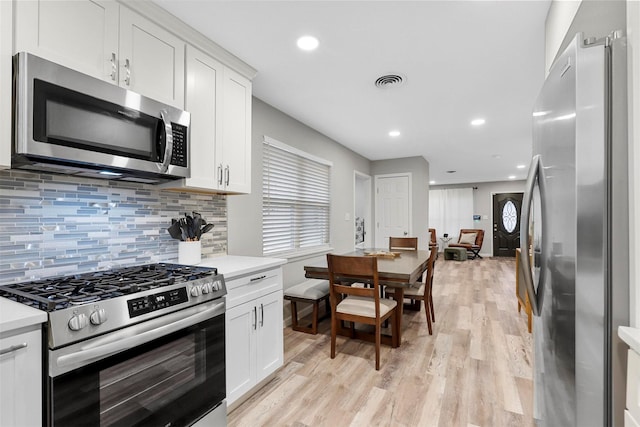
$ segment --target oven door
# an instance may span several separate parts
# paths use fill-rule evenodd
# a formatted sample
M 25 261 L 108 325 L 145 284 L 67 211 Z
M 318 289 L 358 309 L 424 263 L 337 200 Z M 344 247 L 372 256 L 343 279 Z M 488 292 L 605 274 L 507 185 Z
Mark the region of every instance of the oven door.
M 196 306 L 139 324 L 90 340 L 49 352 L 49 374 L 47 392 L 47 421 L 50 426 L 189 426 L 219 406 L 223 407 L 226 392 L 225 375 L 225 338 L 224 299 L 218 302 Z

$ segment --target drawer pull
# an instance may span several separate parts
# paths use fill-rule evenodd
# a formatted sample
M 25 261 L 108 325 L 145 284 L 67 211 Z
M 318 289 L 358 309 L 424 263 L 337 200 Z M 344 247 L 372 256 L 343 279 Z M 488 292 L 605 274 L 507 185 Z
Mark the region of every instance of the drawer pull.
M 255 277 L 250 279 L 250 282 L 252 282 L 256 281 L 261 280 L 267 277 L 266 275 L 261 275 L 263 276 Z
M 16 345 L 0 350 L 0 355 L 2 355 L 16 351 L 20 349 L 25 348 L 29 345 L 25 342 L 26 343 L 23 343 Z

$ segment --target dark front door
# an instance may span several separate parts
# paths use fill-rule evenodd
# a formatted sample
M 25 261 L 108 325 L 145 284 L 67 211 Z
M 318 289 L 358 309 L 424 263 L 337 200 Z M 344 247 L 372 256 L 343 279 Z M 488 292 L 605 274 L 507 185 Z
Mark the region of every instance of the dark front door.
M 520 245 L 520 221 L 523 193 L 502 193 L 493 195 L 493 256 L 515 256 L 515 251 Z

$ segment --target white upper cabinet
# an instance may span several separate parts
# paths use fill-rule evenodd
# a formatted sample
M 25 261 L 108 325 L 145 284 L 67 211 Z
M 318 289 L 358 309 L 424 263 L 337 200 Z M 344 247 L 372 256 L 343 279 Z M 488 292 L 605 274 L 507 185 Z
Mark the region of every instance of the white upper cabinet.
M 190 157 L 191 177 L 161 185 L 166 188 L 205 192 L 238 193 L 251 193 L 251 81 L 220 63 L 210 56 L 191 46 L 187 46 L 185 109 L 191 113 L 190 142 Z
M 12 136 L 11 132 L 12 102 L 12 35 L 13 27 L 12 23 L 13 9 L 12 2 L 0 1 L 0 169 L 10 168 L 11 164 L 11 148 Z
M 229 68 L 225 68 L 224 79 L 222 136 L 222 144 L 219 144 L 218 156 L 220 160 L 219 166 L 223 171 L 224 189 L 229 192 L 246 193 L 251 193 L 251 97 L 252 87 L 250 81 Z
M 185 46 L 183 41 L 149 20 L 122 6 L 120 10 L 120 53 L 119 58 L 120 71 L 119 76 L 120 86 L 127 88 L 151 98 L 184 109 L 184 68 Z
M 48 0 L 28 0 L 15 2 L 15 52 L 27 51 L 65 66 L 135 91 L 154 99 L 183 109 L 184 103 L 184 42 L 159 26 L 113 1 L 103 0 L 56 1 Z
M 187 50 L 187 71 L 185 109 L 191 113 L 190 146 L 191 151 L 190 156 L 191 177 L 185 180 L 185 185 L 190 188 L 201 189 L 219 189 L 222 182 L 222 174 L 218 172 L 217 164 L 216 145 L 221 139 L 221 130 L 220 121 L 223 65 L 209 56 L 188 45 Z
M 110 80 L 115 83 L 117 74 L 119 4 L 112 1 L 74 1 L 28 0 L 15 2 L 15 52 L 26 51 L 81 72 L 105 80 Z

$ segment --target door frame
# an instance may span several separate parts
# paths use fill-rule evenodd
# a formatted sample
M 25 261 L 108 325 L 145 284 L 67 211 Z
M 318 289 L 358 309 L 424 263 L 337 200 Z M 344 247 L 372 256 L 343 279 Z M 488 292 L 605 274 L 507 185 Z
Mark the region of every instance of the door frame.
M 371 240 L 372 233 L 371 230 L 371 226 L 373 221 L 371 212 L 372 196 L 371 198 L 372 190 L 372 180 L 370 175 L 354 170 L 353 191 L 354 196 L 353 199 L 353 215 L 354 215 L 352 223 L 353 227 L 353 236 L 355 236 L 356 228 L 355 224 L 356 212 L 357 205 L 356 202 L 357 181 L 364 181 L 369 190 L 365 196 L 364 199 L 365 204 L 364 209 L 365 226 L 364 247 L 372 247 Z M 355 247 L 355 241 L 354 243 L 354 249 Z
M 490 218 L 489 229 L 491 237 L 490 240 L 490 252 L 487 256 L 493 257 L 494 249 L 494 235 L 493 226 L 494 222 L 493 213 L 493 197 L 498 194 L 522 193 L 524 197 L 524 190 L 519 191 L 515 190 L 506 190 L 502 191 L 493 191 L 489 194 Z M 485 230 L 485 239 L 487 235 L 487 230 Z
M 375 190 L 374 195 L 374 207 L 376 227 L 374 227 L 375 231 L 373 242 L 377 242 L 378 236 L 378 227 L 380 215 L 378 207 L 378 187 L 379 179 L 401 177 L 407 177 L 408 181 L 408 221 L 408 232 L 409 236 L 413 236 L 412 229 L 412 180 L 412 172 L 402 172 L 398 173 L 384 174 L 374 175 L 374 186 Z M 381 249 L 386 247 L 388 245 L 384 245 Z

